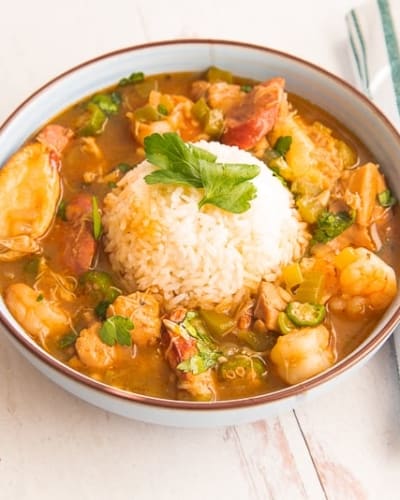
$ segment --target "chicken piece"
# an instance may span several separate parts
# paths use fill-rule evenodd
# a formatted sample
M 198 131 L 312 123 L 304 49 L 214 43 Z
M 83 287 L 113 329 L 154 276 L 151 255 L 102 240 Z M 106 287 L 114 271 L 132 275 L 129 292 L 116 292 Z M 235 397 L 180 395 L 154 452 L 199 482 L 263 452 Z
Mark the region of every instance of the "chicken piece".
M 60 180 L 58 171 L 61 163 L 61 149 L 64 148 L 71 134 L 69 130 L 61 126 L 49 125 L 38 135 L 38 140 L 23 147 L 12 156 L 0 170 L 0 261 L 11 261 L 16 260 L 28 254 L 39 252 L 40 248 L 39 240 L 48 230 L 53 220 L 60 195 Z
M 228 145 L 235 145 L 243 149 L 250 149 L 256 145 L 273 127 L 277 119 L 280 107 L 284 94 L 284 88 L 285 82 L 283 78 L 274 78 L 256 86 L 244 97 L 240 104 L 229 109 L 226 115 L 226 119 L 225 130 L 221 138 L 221 142 Z
M 285 335 L 280 336 L 277 341 L 270 354 L 271 360 L 274 364 L 280 377 L 289 384 L 293 385 L 304 381 L 326 370 L 334 364 L 336 355 L 332 347 L 331 336 L 327 328 L 323 325 L 319 325 L 315 327 L 307 327 L 295 330 Z
M 71 328 L 71 320 L 67 312 L 63 311 L 57 303 L 46 299 L 42 293 L 23 283 L 16 283 L 9 286 L 4 293 L 4 300 L 11 313 L 21 326 L 36 340 L 40 342 L 42 346 L 45 346 L 46 339 L 49 335 L 54 336 L 58 336 L 67 333 Z
M 163 342 L 165 346 L 165 357 L 178 379 L 178 389 L 187 392 L 193 399 L 207 401 L 213 399 L 215 394 L 215 383 L 211 369 L 202 366 L 203 362 L 198 347 L 198 339 L 190 335 L 182 323 L 177 323 L 168 319 L 164 319 Z M 182 364 L 188 363 L 191 367 L 183 368 Z M 190 365 L 193 360 L 193 366 Z M 173 311 L 171 316 L 174 317 Z
M 278 318 L 279 312 L 284 311 L 290 299 L 290 295 L 282 288 L 269 282 L 262 281 L 259 288 L 254 314 L 256 318 L 262 320 L 268 330 L 279 331 L 278 324 Z
M 102 370 L 112 366 L 115 362 L 118 356 L 118 348 L 122 348 L 116 345 L 112 346 L 107 345 L 100 339 L 99 334 L 101 323 L 97 321 L 88 328 L 81 330 L 80 334 L 76 341 L 75 346 L 80 361 L 89 368 Z
M 157 299 L 150 293 L 136 292 L 126 296 L 120 295 L 115 300 L 107 309 L 107 317 L 118 315 L 128 318 L 133 322 L 134 327 L 131 331 L 131 336 L 134 343 L 139 346 L 153 345 L 157 343 L 160 338 L 161 332 L 160 305 Z

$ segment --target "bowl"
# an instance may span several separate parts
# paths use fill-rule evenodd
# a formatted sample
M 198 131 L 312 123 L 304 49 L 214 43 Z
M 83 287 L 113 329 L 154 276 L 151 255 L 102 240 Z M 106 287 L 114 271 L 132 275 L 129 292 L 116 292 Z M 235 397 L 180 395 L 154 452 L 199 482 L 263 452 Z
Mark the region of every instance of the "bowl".
M 114 84 L 126 75 L 139 70 L 148 75 L 165 72 L 202 70 L 212 65 L 222 67 L 236 74 L 259 80 L 272 76 L 284 76 L 288 90 L 309 100 L 333 115 L 365 143 L 380 164 L 396 197 L 400 199 L 400 136 L 381 112 L 365 97 L 341 79 L 308 62 L 272 49 L 248 44 L 218 40 L 181 40 L 153 43 L 127 48 L 101 56 L 65 72 L 41 88 L 18 107 L 0 128 L 0 165 L 36 131 L 54 116 L 82 98 L 98 90 Z M 1 300 L 0 305 L 0 318 L 3 333 L 24 357 L 45 375 L 69 392 L 101 408 L 130 418 L 157 424 L 187 427 L 205 427 L 236 424 L 259 420 L 272 413 L 293 407 L 301 401 L 326 389 L 367 361 L 388 338 L 400 319 L 400 298 L 398 295 L 366 340 L 350 354 L 327 371 L 304 382 L 272 393 L 244 399 L 204 403 L 166 400 L 128 392 L 103 384 L 76 371 L 52 357 L 31 339 L 11 315 Z

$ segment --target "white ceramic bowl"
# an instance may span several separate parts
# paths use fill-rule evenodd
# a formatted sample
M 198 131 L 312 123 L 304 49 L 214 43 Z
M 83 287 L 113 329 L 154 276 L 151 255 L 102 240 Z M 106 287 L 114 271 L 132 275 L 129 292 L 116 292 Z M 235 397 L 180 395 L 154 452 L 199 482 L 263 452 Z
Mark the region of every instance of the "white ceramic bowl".
M 0 166 L 29 137 L 55 115 L 82 98 L 100 89 L 114 84 L 123 77 L 136 71 L 142 71 L 147 75 L 166 72 L 203 70 L 212 65 L 222 67 L 236 74 L 259 80 L 274 76 L 284 76 L 289 90 L 315 103 L 333 115 L 365 143 L 381 165 L 396 197 L 400 200 L 400 137 L 388 121 L 366 98 L 340 79 L 309 63 L 289 55 L 262 47 L 234 42 L 206 40 L 181 40 L 149 44 L 125 49 L 99 57 L 64 73 L 40 89 L 23 103 L 6 121 L 0 129 Z M 66 390 L 91 403 L 112 412 L 143 421 L 167 425 L 193 427 L 235 424 L 261 419 L 271 412 L 292 407 L 299 401 L 330 385 L 364 362 L 386 341 L 400 319 L 399 298 L 398 296 L 368 338 L 352 353 L 329 370 L 301 384 L 268 394 L 240 400 L 203 403 L 164 400 L 131 393 L 103 384 L 75 371 L 52 357 L 35 343 L 14 320 L 4 304 L 0 301 L 0 317 L 3 332 L 26 358 L 43 373 Z

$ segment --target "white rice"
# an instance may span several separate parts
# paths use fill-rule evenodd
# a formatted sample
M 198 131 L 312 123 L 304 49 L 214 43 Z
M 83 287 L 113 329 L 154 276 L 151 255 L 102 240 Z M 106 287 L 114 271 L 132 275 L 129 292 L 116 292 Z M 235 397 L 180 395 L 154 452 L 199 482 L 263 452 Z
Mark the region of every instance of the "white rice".
M 300 257 L 307 240 L 305 225 L 299 221 L 291 194 L 263 163 L 249 153 L 234 147 L 201 141 L 195 145 L 214 153 L 220 162 L 253 164 L 260 165 L 260 173 L 253 181 L 257 189 L 257 196 L 251 203 L 251 209 L 241 214 L 230 213 L 211 205 L 205 205 L 200 211 L 198 205 L 204 191 L 194 188 L 161 184 L 149 185 L 142 179 L 155 168 L 146 161 L 125 175 L 116 188 L 105 197 L 103 221 L 105 231 L 106 247 L 113 269 L 119 273 L 128 291 L 154 289 L 163 294 L 168 308 L 178 304 L 194 306 L 210 307 L 229 300 L 244 287 L 256 292 L 261 279 L 272 281 L 280 275 L 283 266 Z

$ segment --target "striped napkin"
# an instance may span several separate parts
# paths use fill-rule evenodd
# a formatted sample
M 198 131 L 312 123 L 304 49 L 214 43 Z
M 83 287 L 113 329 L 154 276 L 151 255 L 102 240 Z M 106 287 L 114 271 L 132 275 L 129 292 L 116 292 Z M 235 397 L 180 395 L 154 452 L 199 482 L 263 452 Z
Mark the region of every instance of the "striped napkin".
M 400 131 L 400 0 L 370 0 L 351 10 L 346 17 L 352 58 L 354 65 L 354 71 L 359 87 L 386 115 Z M 398 362 L 399 374 L 400 376 L 400 326 L 393 336 Z

